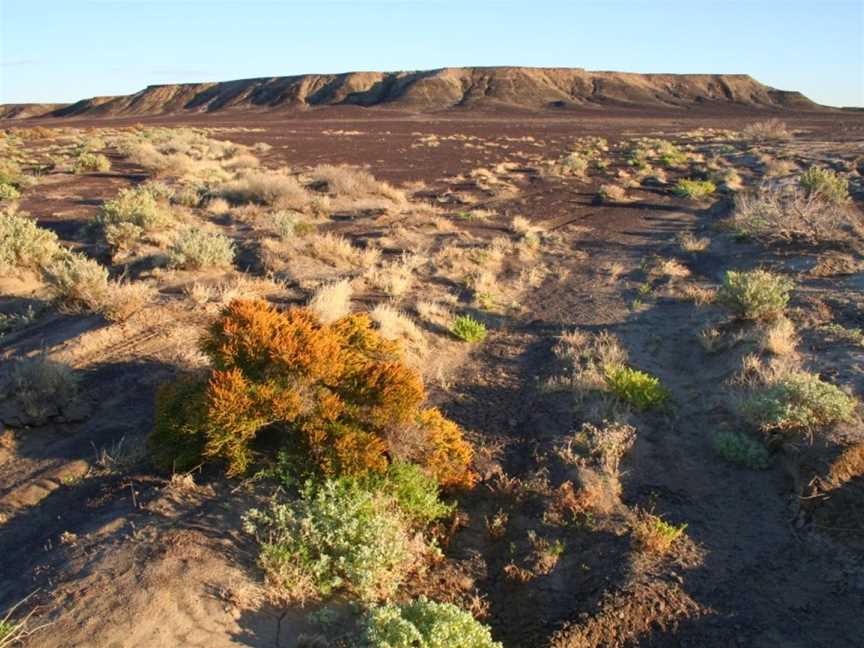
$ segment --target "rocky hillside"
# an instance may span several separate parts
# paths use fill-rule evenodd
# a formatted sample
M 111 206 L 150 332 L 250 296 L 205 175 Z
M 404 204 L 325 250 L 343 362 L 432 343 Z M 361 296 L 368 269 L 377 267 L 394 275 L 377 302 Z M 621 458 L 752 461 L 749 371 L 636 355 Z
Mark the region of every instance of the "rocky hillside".
M 329 75 L 306 75 L 252 79 L 215 83 L 157 85 L 128 96 L 90 98 L 62 107 L 46 106 L 44 112 L 32 105 L 25 108 L 0 107 L 0 117 L 51 116 L 55 117 L 156 115 L 227 110 L 273 110 L 349 104 L 367 107 L 383 107 L 422 112 L 456 109 L 493 110 L 507 108 L 530 110 L 549 110 L 573 108 L 629 107 L 644 108 L 685 108 L 702 105 L 717 105 L 786 110 L 820 110 L 824 108 L 797 92 L 776 90 L 760 83 L 747 75 L 671 74 L 645 74 L 589 71 L 578 68 L 491 67 L 487 68 L 452 68 L 413 72 L 358 72 Z

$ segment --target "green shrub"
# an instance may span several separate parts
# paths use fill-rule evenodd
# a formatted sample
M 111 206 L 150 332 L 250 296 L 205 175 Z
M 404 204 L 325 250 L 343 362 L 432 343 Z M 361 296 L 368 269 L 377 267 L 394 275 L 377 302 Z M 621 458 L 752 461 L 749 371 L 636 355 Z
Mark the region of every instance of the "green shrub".
M 451 514 L 455 506 L 446 504 L 440 500 L 440 491 L 437 481 L 426 473 L 417 465 L 404 462 L 394 462 L 383 475 L 373 475 L 368 478 L 368 488 L 381 491 L 393 498 L 404 513 L 417 524 L 424 525 Z
M 169 208 L 165 205 L 160 203 L 146 185 L 141 187 L 122 189 L 114 199 L 105 202 L 97 218 L 98 222 L 104 225 L 114 224 L 127 222 L 136 225 L 146 232 L 155 232 L 166 228 L 173 224 L 174 220 Z
M 66 309 L 74 312 L 83 311 L 98 311 L 106 301 L 109 292 L 108 273 L 107 269 L 96 261 L 77 254 L 67 253 L 56 261 L 44 267 L 43 274 L 52 297 Z
M 726 461 L 755 469 L 764 469 L 770 465 L 771 459 L 768 450 L 760 443 L 741 433 L 731 432 L 720 432 L 715 435 L 713 441 L 715 449 Z
M 110 246 L 116 250 L 120 250 L 127 249 L 140 240 L 143 235 L 143 228 L 130 222 L 121 222 L 119 223 L 111 223 L 104 226 L 104 233 L 106 241 Z
M 818 167 L 811 167 L 799 177 L 799 184 L 809 196 L 814 196 L 827 202 L 836 204 L 845 202 L 849 199 L 848 186 L 847 180 L 831 170 Z
M 659 379 L 648 374 L 626 366 L 607 366 L 604 371 L 606 383 L 610 391 L 623 400 L 639 410 L 647 410 L 659 406 L 668 401 L 671 395 L 669 391 L 662 386 Z
M 752 320 L 771 320 L 782 314 L 788 302 L 794 283 L 789 279 L 762 269 L 750 271 L 728 271 L 725 276 L 723 285 L 717 293 L 716 301 L 730 309 L 737 317 Z
M 810 433 L 838 422 L 852 420 L 858 401 L 837 387 L 821 380 L 818 376 L 804 372 L 799 372 L 788 375 L 774 383 L 765 386 L 758 390 L 742 404 L 742 413 L 750 420 L 764 431 L 799 432 Z
M 224 235 L 206 232 L 198 229 L 186 229 L 180 233 L 168 251 L 168 255 L 172 265 L 180 268 L 193 270 L 214 267 L 229 267 L 233 264 L 235 252 L 233 241 Z
M 103 173 L 110 170 L 111 164 L 109 160 L 105 155 L 94 153 L 88 151 L 80 154 L 75 160 L 72 166 L 72 173 L 79 174 L 90 172 L 99 172 Z
M 672 190 L 675 196 L 696 200 L 704 200 L 716 191 L 716 187 L 714 183 L 708 180 L 682 179 L 677 181 Z
M 268 511 L 251 509 L 244 518 L 245 529 L 256 536 L 262 546 L 259 561 L 267 576 L 268 582 L 290 599 L 301 601 L 327 596 L 336 591 L 345 591 L 365 601 L 377 601 L 391 596 L 425 550 L 422 540 L 413 534 L 393 500 L 362 488 L 353 480 L 329 480 L 319 484 L 310 483 L 304 488 L 300 499 L 289 503 L 273 503 Z
M 680 166 L 686 163 L 688 159 L 686 154 L 673 144 L 669 142 L 663 142 L 658 148 L 658 163 L 662 166 L 670 167 L 671 166 Z
M 6 183 L 0 183 L 0 201 L 14 201 L 18 199 L 21 194 L 20 190 L 13 185 Z
M 36 221 L 25 214 L 12 211 L 0 212 L 0 274 L 18 269 L 25 269 L 39 271 L 60 254 L 61 248 L 55 233 L 37 226 Z
M 449 603 L 438 603 L 421 597 L 401 605 L 386 605 L 373 608 L 368 612 L 364 621 L 363 639 L 365 648 L 503 648 L 502 644 L 493 640 L 489 628 L 475 620 L 469 613 Z
M 467 315 L 462 315 L 455 318 L 450 328 L 451 333 L 461 340 L 472 343 L 481 341 L 485 339 L 487 332 L 486 326 L 482 323 Z

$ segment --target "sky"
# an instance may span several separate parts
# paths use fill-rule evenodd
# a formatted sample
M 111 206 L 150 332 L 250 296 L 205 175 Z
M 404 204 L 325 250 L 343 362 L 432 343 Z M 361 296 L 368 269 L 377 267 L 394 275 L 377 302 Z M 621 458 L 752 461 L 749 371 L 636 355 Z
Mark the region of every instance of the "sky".
M 142 0 L 0 0 L 0 103 L 37 102 L 68 102 L 100 95 L 130 94 L 152 84 L 211 81 L 311 73 L 434 69 L 444 67 L 507 65 L 565 67 L 636 72 L 697 73 L 745 73 L 774 88 L 799 91 L 822 104 L 864 106 L 864 0 L 712 0 L 502 1 L 351 1 L 283 2 L 188 0 L 165 2 Z

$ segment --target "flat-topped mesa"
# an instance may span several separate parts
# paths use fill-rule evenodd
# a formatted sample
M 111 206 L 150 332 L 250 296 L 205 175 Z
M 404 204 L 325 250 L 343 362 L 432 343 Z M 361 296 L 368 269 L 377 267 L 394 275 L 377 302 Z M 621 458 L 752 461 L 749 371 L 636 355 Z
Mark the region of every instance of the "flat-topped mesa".
M 11 110 L 11 106 L 0 106 L 0 118 L 21 116 L 72 117 L 160 115 L 229 110 L 272 110 L 341 105 L 384 107 L 420 112 L 451 110 L 491 110 L 511 108 L 533 111 L 585 108 L 624 107 L 657 109 L 717 105 L 784 110 L 826 110 L 797 92 L 776 90 L 760 83 L 748 75 L 698 74 L 645 74 L 587 70 L 575 68 L 472 67 L 407 72 L 358 72 L 261 78 L 214 83 L 155 85 L 128 96 L 100 97 L 80 101 L 61 107 L 47 106 L 43 113 L 33 104 L 25 110 Z

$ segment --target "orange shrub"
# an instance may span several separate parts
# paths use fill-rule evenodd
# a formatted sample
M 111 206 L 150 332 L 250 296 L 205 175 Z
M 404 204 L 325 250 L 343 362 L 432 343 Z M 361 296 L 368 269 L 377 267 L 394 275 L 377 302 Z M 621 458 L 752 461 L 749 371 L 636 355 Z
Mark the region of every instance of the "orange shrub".
M 273 428 L 293 450 L 302 452 L 323 475 L 358 475 L 386 470 L 392 458 L 407 458 L 422 465 L 445 486 L 470 486 L 474 479 L 469 467 L 473 453 L 458 427 L 434 409 L 420 410 L 426 395 L 418 372 L 403 364 L 399 344 L 382 338 L 372 327 L 368 317 L 358 313 L 323 326 L 311 311 L 299 307 L 280 312 L 264 301 L 237 300 L 230 304 L 210 329 L 202 345 L 214 366 L 208 381 L 196 383 L 198 392 L 191 395 L 188 385 L 162 387 L 157 398 L 157 421 L 152 440 L 160 464 L 177 466 L 179 454 L 187 465 L 196 447 L 204 458 L 225 460 L 229 475 L 244 474 L 254 459 L 251 444 L 262 429 Z M 203 403 L 203 408 L 185 406 L 184 402 Z

